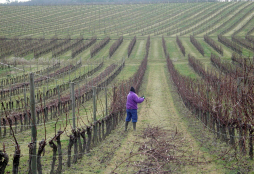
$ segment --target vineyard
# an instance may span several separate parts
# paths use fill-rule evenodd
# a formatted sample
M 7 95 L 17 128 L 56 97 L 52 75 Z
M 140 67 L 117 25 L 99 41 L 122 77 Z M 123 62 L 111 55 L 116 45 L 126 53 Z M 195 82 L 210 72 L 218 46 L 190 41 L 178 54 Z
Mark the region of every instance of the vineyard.
M 43 6 L 0 6 L 0 157 L 0 173 L 81 173 L 249 173 L 253 171 L 254 101 L 254 2 L 198 2 L 196 3 L 160 3 L 61 5 Z M 137 132 L 129 125 L 128 131 L 124 131 L 126 98 L 132 85 L 140 96 L 145 95 L 145 101 L 139 105 L 138 113 Z

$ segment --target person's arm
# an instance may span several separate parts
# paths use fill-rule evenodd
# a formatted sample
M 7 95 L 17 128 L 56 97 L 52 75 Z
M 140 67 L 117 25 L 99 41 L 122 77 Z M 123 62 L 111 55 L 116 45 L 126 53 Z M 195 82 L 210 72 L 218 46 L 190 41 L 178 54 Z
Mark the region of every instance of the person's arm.
M 138 103 L 142 103 L 144 100 L 145 99 L 137 96 L 139 95 L 134 95 L 133 97 L 135 102 Z

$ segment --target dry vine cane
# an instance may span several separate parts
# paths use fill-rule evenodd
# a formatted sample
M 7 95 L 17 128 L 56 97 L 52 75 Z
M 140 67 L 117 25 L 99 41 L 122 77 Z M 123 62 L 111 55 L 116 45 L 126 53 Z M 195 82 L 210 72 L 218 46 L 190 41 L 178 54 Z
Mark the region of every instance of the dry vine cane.
M 3 150 L 0 150 L 0 174 L 4 174 L 5 173 L 5 169 L 9 161 L 9 157 L 5 150 L 5 146 L 3 142 Z
M 246 153 L 246 146 L 247 138 L 250 143 L 252 140 L 252 133 L 251 128 L 249 132 L 249 137 L 247 137 L 247 133 L 248 129 L 247 128 L 254 124 L 254 120 L 250 115 L 253 109 L 253 99 L 254 86 L 250 81 L 248 77 L 249 71 L 246 71 L 246 68 L 243 69 L 243 76 L 237 81 L 237 85 L 235 79 L 229 77 L 227 78 L 221 77 L 217 78 L 219 83 L 214 83 L 211 77 L 211 81 L 196 80 L 194 81 L 190 78 L 181 75 L 175 68 L 170 58 L 168 53 L 166 54 L 168 69 L 171 75 L 171 77 L 177 88 L 178 92 L 186 106 L 188 108 L 193 111 L 202 122 L 213 131 L 217 133 L 217 137 L 227 142 L 228 141 L 227 134 L 227 127 L 230 134 L 230 143 L 234 145 L 235 133 L 236 128 L 239 132 L 239 148 L 243 155 L 247 154 Z M 249 143 L 250 147 L 249 150 L 250 158 L 252 158 L 253 144 Z M 209 74 L 205 72 L 208 76 Z
M 113 71 L 117 66 L 116 64 L 112 64 L 105 69 L 105 70 L 92 80 L 87 83 L 86 86 L 81 87 L 83 88 L 80 88 L 81 93 L 80 94 L 81 96 L 85 96 L 87 101 L 88 100 L 91 98 L 92 91 L 91 86 L 93 86 L 94 83 L 98 83 L 103 79 L 108 76 L 108 74 L 112 73 Z M 44 108 L 44 109 L 51 110 L 51 118 L 52 116 L 52 110 L 55 109 L 55 110 L 59 107 L 59 103 L 58 99 L 55 99 L 47 104 Z M 66 104 L 69 103 L 70 99 L 70 96 L 68 95 L 64 95 L 66 96 L 61 97 L 61 100 L 62 104 Z M 110 79 L 105 81 L 101 83 L 103 83 L 107 82 L 108 84 L 115 76 L 115 74 L 111 75 L 113 76 L 107 77 Z M 79 96 L 79 92 L 77 89 L 75 92 L 76 96 Z M 13 120 L 15 115 L 19 115 L 22 113 L 14 113 L 14 117 L 13 115 L 12 118 Z M 38 107 L 37 110 L 40 114 L 41 110 L 40 107 L 39 109 Z M 27 109 L 26 111 L 27 113 L 25 114 L 30 115 L 30 113 Z M 5 123 L 5 121 L 7 120 L 3 119 L 3 123 Z M 116 74 L 120 72 L 121 71 L 117 71 Z M 120 68 L 119 70 L 121 70 Z M 87 87 L 88 86 L 90 87 Z M 2 104 L 3 106 L 3 103 Z M 29 120 L 30 122 L 30 119 Z
M 152 127 L 148 126 L 143 132 L 141 137 L 146 141 L 136 142 L 134 143 L 139 146 L 136 152 L 131 151 L 129 156 L 118 163 L 116 167 L 112 171 L 113 174 L 120 166 L 125 165 L 129 169 L 134 169 L 128 172 L 141 173 L 173 173 L 181 170 L 182 166 L 191 165 L 191 166 L 202 165 L 210 163 L 204 159 L 205 162 L 202 162 L 201 158 L 204 158 L 198 152 L 196 156 L 192 151 L 184 150 L 186 145 L 186 140 L 182 139 L 182 134 L 177 131 L 177 127 L 175 131 L 171 130 L 164 130 L 159 127 Z
M 20 147 L 15 136 L 14 132 L 12 128 L 12 125 L 9 118 L 8 119 L 7 113 L 3 104 L 2 102 L 2 107 L 4 110 L 6 119 L 8 120 L 10 129 L 12 133 L 12 135 L 14 139 L 16 145 L 15 146 L 15 151 L 13 161 L 13 171 L 12 169 L 13 174 L 18 174 L 19 165 L 20 159 L 20 154 L 21 152 Z

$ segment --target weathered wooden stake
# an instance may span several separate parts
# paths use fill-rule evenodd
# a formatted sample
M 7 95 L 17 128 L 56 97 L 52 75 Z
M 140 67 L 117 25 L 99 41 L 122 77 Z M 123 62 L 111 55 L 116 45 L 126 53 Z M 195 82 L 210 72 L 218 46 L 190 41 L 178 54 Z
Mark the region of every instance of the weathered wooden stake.
M 94 125 L 94 141 L 96 144 L 97 140 L 97 124 L 94 123 L 97 121 L 96 116 L 96 87 L 93 87 L 93 111 Z
M 71 93 L 72 107 L 72 114 L 73 118 L 72 116 L 73 122 L 73 129 L 76 130 L 75 117 L 75 97 L 74 88 L 74 84 L 72 81 L 71 86 Z
M 9 78 L 9 89 L 10 93 L 9 91 L 10 97 L 9 95 L 10 99 L 10 103 L 11 101 L 11 92 L 12 94 L 11 87 L 11 78 Z M 10 108 L 11 110 L 11 106 L 10 104 Z M 9 77 L 10 77 L 10 76 L 9 75 Z
M 32 136 L 31 141 L 34 142 L 38 141 L 37 140 L 36 126 L 36 122 L 35 105 L 35 101 L 34 84 L 34 74 L 32 73 L 30 73 L 30 110 L 32 119 L 31 126 L 31 130 Z M 33 174 L 36 174 L 37 172 L 37 167 L 36 150 L 36 142 L 35 145 L 35 146 L 32 153 L 33 154 L 32 159 L 32 165 L 31 170 Z
M 70 70 L 68 71 L 69 75 L 69 83 L 70 81 Z
M 43 87 L 43 95 L 44 107 L 44 111 L 45 121 L 47 121 L 48 120 L 47 115 L 46 108 L 45 99 L 46 95 L 45 91 L 46 91 L 45 87 Z
M 105 109 L 106 113 L 105 111 L 106 117 L 108 115 L 108 111 L 107 102 L 107 88 L 105 86 Z
M 47 92 L 48 90 L 48 83 L 49 71 L 47 71 Z M 49 69 L 49 66 L 48 67 Z M 47 95 L 47 97 L 48 97 L 48 96 Z
M 2 125 L 1 121 L 1 117 L 2 113 L 0 116 L 0 138 L 2 138 L 2 134 L 1 125 Z

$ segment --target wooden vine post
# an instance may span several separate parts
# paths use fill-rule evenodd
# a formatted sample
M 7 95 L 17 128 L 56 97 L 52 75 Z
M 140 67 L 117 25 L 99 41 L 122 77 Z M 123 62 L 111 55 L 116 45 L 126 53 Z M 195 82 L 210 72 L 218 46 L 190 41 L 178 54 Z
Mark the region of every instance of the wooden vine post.
M 72 82 L 71 85 L 71 92 L 72 108 L 72 112 L 73 118 L 72 116 L 73 122 L 73 129 L 72 131 L 74 136 L 70 136 L 70 144 L 68 148 L 68 154 L 69 152 L 70 154 L 69 150 L 70 151 L 73 144 L 74 142 L 74 156 L 73 163 L 76 163 L 77 161 L 77 147 L 76 132 L 76 123 L 75 119 L 76 121 L 75 114 L 75 97 L 74 82 Z M 68 166 L 70 166 L 70 159 L 67 160 L 69 161 L 68 164 L 69 162 Z M 70 158 L 70 155 L 69 156 Z
M 75 83 L 71 82 L 71 93 L 72 107 L 72 114 L 73 118 L 72 116 L 73 122 L 73 129 L 76 130 L 75 117 L 75 97 L 74 88 L 74 84 Z
M 49 77 L 48 79 L 49 75 L 49 71 L 47 71 L 47 92 L 48 90 L 48 83 Z M 49 69 L 49 66 L 48 67 Z M 48 99 L 48 96 L 47 97 Z
M 61 104 L 62 106 L 61 102 L 60 89 L 59 85 L 57 85 L 58 99 L 59 115 L 63 112 L 61 112 L 61 106 L 62 108 Z
M 35 126 L 36 122 L 35 107 L 35 101 L 34 84 L 34 75 L 32 72 L 30 75 L 30 109 L 32 121 L 31 124 L 31 128 L 32 142 L 36 142 L 37 141 L 36 124 Z M 35 143 L 32 154 L 32 158 L 31 169 L 32 173 L 35 174 L 37 173 L 37 167 L 36 150 L 36 143 Z
M 0 138 L 2 138 L 2 131 L 1 127 L 2 125 L 1 121 L 2 117 L 1 119 L 2 115 L 1 117 L 2 113 L 1 112 L 0 117 Z
M 44 108 L 45 121 L 49 120 L 48 119 L 47 117 L 46 106 L 45 100 L 46 96 L 46 89 L 47 88 L 43 87 L 43 96 L 44 106 L 45 110 Z
M 107 104 L 107 88 L 105 87 L 105 114 L 106 114 L 105 116 L 107 116 L 108 115 L 108 108 L 107 105 L 109 105 Z M 105 85 L 106 86 L 106 85 Z
M 9 92 L 10 102 L 11 104 L 11 96 L 12 92 L 11 87 L 11 75 L 7 75 L 7 76 L 9 79 Z M 11 110 L 11 106 L 10 104 L 10 108 Z
M 239 129 L 239 149 L 241 153 L 245 155 L 246 153 L 245 145 L 244 134 L 243 126 L 241 116 L 243 115 L 239 115 L 242 113 L 239 113 L 238 109 L 237 112 L 238 122 L 240 126 Z M 238 76 L 237 81 L 237 95 L 239 100 L 241 99 L 242 101 L 241 94 L 242 96 L 241 91 L 241 80 Z
M 95 145 L 97 141 L 97 127 L 96 120 L 97 122 L 96 115 L 96 87 L 93 87 L 93 111 L 94 125 L 94 141 Z
M 28 126 L 27 121 L 28 116 L 27 114 L 27 110 L 26 106 L 27 108 L 26 97 L 26 86 L 24 86 L 24 98 L 25 112 L 25 119 L 24 117 L 25 121 L 25 125 L 27 125 L 24 127 L 27 127 L 28 130 L 28 128 L 27 124 Z

